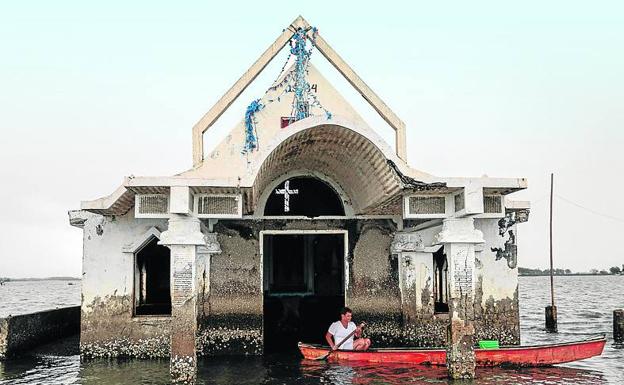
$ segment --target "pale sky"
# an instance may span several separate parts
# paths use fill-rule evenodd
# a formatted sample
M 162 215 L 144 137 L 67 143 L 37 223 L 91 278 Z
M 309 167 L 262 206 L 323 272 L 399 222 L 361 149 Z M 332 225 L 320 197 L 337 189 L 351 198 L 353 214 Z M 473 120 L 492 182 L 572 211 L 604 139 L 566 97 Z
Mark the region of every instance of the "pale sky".
M 548 264 L 548 184 L 550 171 L 555 173 L 556 198 L 554 241 L 555 265 L 578 271 L 624 264 L 624 251 L 618 246 L 624 232 L 624 200 L 618 195 L 624 188 L 624 7 L 620 1 L 414 2 L 311 1 L 307 2 L 135 2 L 109 1 L 90 6 L 83 1 L 7 1 L 0 3 L 0 174 L 0 277 L 81 275 L 82 231 L 69 225 L 66 211 L 79 208 L 80 201 L 103 197 L 116 189 L 127 175 L 170 175 L 192 167 L 191 128 L 297 15 L 303 15 L 407 125 L 408 159 L 413 167 L 440 176 L 528 177 L 529 189 L 513 197 L 533 201 L 530 222 L 519 225 L 519 266 L 545 268 Z M 246 104 L 264 93 L 288 55 L 283 51 L 204 138 L 210 148 L 243 116 Z M 311 60 L 390 144 L 394 143 L 392 131 L 317 51 Z

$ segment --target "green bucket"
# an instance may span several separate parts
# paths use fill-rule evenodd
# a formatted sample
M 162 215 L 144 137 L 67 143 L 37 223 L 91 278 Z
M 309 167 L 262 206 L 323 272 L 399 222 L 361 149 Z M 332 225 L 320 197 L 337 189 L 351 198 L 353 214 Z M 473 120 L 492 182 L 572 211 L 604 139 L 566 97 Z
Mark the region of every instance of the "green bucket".
M 480 340 L 479 343 L 479 348 L 484 349 L 498 349 L 499 347 L 499 341 L 495 340 Z

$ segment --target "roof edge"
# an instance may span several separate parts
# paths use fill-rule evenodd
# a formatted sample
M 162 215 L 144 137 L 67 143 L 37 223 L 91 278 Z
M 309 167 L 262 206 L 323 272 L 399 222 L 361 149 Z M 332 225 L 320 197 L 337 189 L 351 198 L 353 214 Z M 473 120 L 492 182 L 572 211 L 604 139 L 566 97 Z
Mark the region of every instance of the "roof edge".
M 127 190 L 124 183 L 115 190 L 114 192 L 107 196 L 93 200 L 81 201 L 80 205 L 80 209 L 83 210 L 95 212 L 110 210 L 110 209 L 123 195 Z

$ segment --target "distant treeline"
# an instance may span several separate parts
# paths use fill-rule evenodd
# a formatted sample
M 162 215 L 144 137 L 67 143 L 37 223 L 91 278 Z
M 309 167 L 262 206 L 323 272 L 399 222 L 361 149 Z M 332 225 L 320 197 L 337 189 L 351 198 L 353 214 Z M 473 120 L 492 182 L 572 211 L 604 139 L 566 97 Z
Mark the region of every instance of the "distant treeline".
M 624 263 L 621 267 L 617 266 L 610 267 L 608 270 L 591 269 L 590 271 L 586 272 L 574 272 L 569 269 L 563 269 L 559 268 L 553 269 L 553 275 L 561 276 L 562 275 L 620 275 L 624 274 Z M 550 269 L 535 269 L 519 267 L 518 270 L 520 276 L 541 276 L 550 275 Z
M 38 281 L 51 280 L 66 281 L 70 280 L 75 281 L 80 280 L 80 278 L 74 277 L 58 277 L 36 278 L 14 278 L 0 277 L 0 284 L 3 284 L 7 282 L 14 281 Z

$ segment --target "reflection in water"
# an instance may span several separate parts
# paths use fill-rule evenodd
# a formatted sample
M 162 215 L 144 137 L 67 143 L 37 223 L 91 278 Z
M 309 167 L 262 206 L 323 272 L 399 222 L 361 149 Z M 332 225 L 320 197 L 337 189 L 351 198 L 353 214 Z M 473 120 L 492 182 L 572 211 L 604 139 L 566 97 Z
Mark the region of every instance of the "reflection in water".
M 389 384 L 452 384 L 447 378 L 446 368 L 402 364 L 382 365 L 360 364 L 356 363 L 344 364 L 312 363 L 305 360 L 302 364 L 302 371 L 306 376 L 318 378 L 324 383 L 356 385 Z M 474 382 L 462 382 L 462 384 L 476 384 L 491 385 L 504 383 L 509 384 L 546 384 L 551 385 L 562 384 L 608 384 L 600 372 L 561 367 L 551 367 L 549 368 L 517 369 L 478 369 L 477 378 Z
M 102 360 L 86 361 L 82 363 L 76 384 L 90 385 L 127 384 L 146 384 L 162 385 L 170 383 L 169 366 L 169 361 L 162 359 L 153 361 L 143 360 Z
M 276 355 L 267 358 L 251 357 L 214 358 L 200 361 L 199 376 L 199 384 L 313 384 L 324 383 L 340 385 L 407 384 L 450 384 L 446 377 L 445 368 L 399 364 L 374 365 L 362 363 L 342 364 L 300 360 L 293 356 Z M 168 360 L 93 360 L 81 363 L 78 355 L 67 357 L 39 357 L 33 366 L 32 358 L 10 361 L 0 365 L 4 378 L 0 384 L 71 384 L 94 385 L 131 384 L 170 384 Z M 542 384 L 546 385 L 569 384 L 609 384 L 601 373 L 594 371 L 560 367 L 534 369 L 491 369 L 477 370 L 478 379 L 473 382 L 462 382 L 462 384 Z
M 622 306 L 621 295 L 624 290 L 624 277 L 557 277 L 555 290 L 558 294 L 559 334 L 549 334 L 544 331 L 544 306 L 549 303 L 548 277 L 520 278 L 520 294 L 522 339 L 524 344 L 578 340 L 599 332 L 606 332 L 609 340 L 602 356 L 558 367 L 525 369 L 478 369 L 476 381 L 461 384 L 489 385 L 500 384 L 540 384 L 545 385 L 624 384 L 624 346 L 612 344 L 612 310 Z M 302 360 L 295 354 L 282 354 L 263 357 L 211 357 L 199 361 L 199 384 L 237 385 L 276 384 L 323 384 L 354 385 L 393 384 L 449 384 L 444 368 L 400 364 L 384 365 L 361 363 L 342 364 Z M 30 356 L 0 363 L 0 385 L 17 384 L 80 384 L 84 385 L 141 384 L 170 384 L 169 360 L 94 360 L 81 363 L 77 351 L 77 338 L 64 343 L 39 349 Z M 596 301 L 595 292 L 602 292 L 601 301 Z
M 75 381 L 80 368 L 80 361 L 79 356 L 66 357 L 50 356 L 37 357 L 0 362 L 0 384 L 71 384 L 76 383 Z M 6 381 L 1 380 L 6 378 Z
M 366 363 L 341 363 L 343 364 L 331 363 L 311 364 L 310 361 L 302 361 L 302 372 L 308 375 L 315 373 L 315 377 L 322 379 L 322 382 L 328 382 L 334 384 L 358 385 L 381 384 L 420 384 L 443 383 L 447 382 L 446 376 L 446 372 L 443 368 L 423 366 L 417 366 L 405 364 L 391 364 L 377 365 Z

